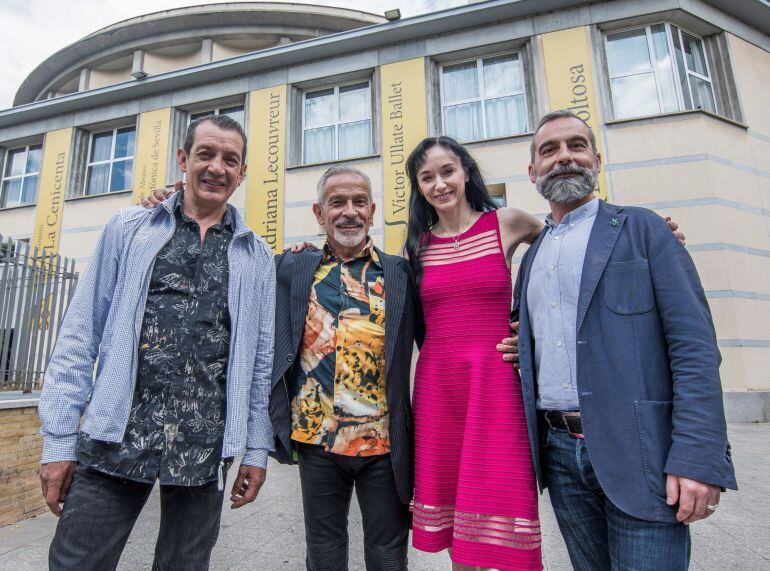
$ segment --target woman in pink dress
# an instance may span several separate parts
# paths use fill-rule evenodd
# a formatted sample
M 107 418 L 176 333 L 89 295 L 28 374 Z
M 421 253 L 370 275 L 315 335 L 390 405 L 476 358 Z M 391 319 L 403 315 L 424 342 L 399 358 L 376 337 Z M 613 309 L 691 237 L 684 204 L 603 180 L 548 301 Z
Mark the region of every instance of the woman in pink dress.
M 419 285 L 427 333 L 417 363 L 413 404 L 415 420 L 415 494 L 413 512 L 413 547 L 432 553 L 449 548 L 454 570 L 479 568 L 511 570 L 541 569 L 541 547 L 536 485 L 519 381 L 512 365 L 503 361 L 495 346 L 508 335 L 512 288 L 510 262 L 519 244 L 533 242 L 543 225 L 534 216 L 515 208 L 498 208 L 488 193 L 475 160 L 462 145 L 447 137 L 424 139 L 409 156 L 407 168 L 412 187 L 406 252 Z

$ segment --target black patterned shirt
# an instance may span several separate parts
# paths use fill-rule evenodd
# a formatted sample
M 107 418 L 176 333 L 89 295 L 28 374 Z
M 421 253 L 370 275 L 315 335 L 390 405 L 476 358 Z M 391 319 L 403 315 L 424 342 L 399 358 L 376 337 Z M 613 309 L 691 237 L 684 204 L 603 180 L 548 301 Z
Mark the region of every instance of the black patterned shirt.
M 134 481 L 153 483 L 158 478 L 162 485 L 197 486 L 216 480 L 222 451 L 226 412 L 226 383 L 231 327 L 228 306 L 228 247 L 233 237 L 234 217 L 230 204 L 222 221 L 208 229 L 201 245 L 199 224 L 184 214 L 181 199 L 175 209 L 176 228 L 173 236 L 156 256 L 150 281 L 139 343 L 137 376 L 131 412 L 122 443 L 109 443 L 91 439 L 82 432 L 79 437 L 77 454 L 79 462 L 99 471 Z

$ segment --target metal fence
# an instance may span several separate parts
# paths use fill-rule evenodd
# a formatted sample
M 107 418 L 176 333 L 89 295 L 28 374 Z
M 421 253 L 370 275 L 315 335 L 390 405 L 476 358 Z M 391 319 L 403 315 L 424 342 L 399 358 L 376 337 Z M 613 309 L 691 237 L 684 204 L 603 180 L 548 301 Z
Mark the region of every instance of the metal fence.
M 44 373 L 66 310 L 78 280 L 74 260 L 51 254 L 31 247 L 27 243 L 0 236 L 0 391 L 19 390 L 26 392 L 41 389 Z

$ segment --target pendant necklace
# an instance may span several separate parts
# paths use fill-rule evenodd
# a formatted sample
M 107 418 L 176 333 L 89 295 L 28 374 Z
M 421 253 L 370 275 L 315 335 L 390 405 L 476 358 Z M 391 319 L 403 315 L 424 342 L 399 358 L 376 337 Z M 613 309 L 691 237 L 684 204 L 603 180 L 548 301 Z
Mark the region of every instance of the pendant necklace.
M 453 242 L 452 248 L 455 250 L 459 250 L 459 240 L 462 233 L 462 225 L 456 237 L 454 237 L 446 230 L 444 230 L 445 233 Z M 473 214 L 472 215 L 472 210 L 470 215 L 466 221 L 466 227 L 470 222 L 470 220 Z

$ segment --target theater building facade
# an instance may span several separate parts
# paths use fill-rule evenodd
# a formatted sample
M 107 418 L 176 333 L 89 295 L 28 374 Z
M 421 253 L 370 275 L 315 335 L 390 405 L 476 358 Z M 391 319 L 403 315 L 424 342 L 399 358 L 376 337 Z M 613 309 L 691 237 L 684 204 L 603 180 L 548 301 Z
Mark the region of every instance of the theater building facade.
M 151 190 L 181 178 L 175 155 L 189 121 L 205 113 L 229 114 L 241 122 L 249 135 L 248 175 L 232 199 L 251 225 L 277 252 L 293 242 L 324 240 L 311 210 L 320 174 L 333 163 L 351 164 L 369 174 L 378 208 L 372 235 L 379 246 L 396 253 L 403 242 L 409 192 L 404 166 L 410 149 L 425 136 L 447 134 L 465 143 L 478 160 L 495 200 L 545 217 L 548 208 L 527 177 L 530 138 L 538 117 L 552 109 L 570 108 L 594 128 L 604 163 L 599 192 L 613 203 L 644 206 L 675 218 L 687 233 L 687 246 L 698 267 L 716 324 L 729 420 L 767 421 L 770 411 L 770 159 L 770 8 L 764 0 L 651 0 L 647 1 L 491 0 L 403 19 L 338 8 L 276 3 L 211 4 L 150 14 L 111 25 L 52 55 L 32 72 L 18 90 L 13 108 L 0 111 L 0 233 L 76 259 L 81 272 L 105 222 L 119 209 L 129 206 Z

